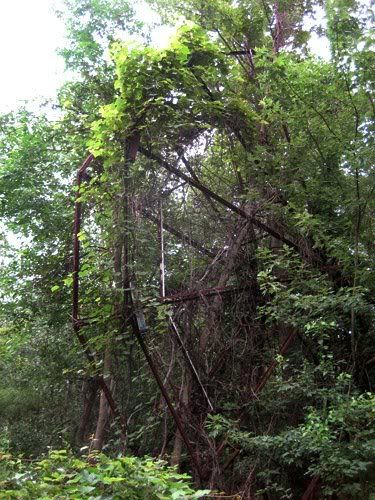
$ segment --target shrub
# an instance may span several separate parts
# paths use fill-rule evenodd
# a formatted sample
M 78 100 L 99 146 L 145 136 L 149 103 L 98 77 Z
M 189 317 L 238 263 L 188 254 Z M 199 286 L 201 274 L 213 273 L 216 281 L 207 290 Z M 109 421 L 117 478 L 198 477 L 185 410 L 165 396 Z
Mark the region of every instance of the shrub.
M 101 454 L 91 456 L 86 460 L 76 457 L 65 450 L 52 451 L 43 459 L 36 461 L 27 461 L 4 454 L 0 456 L 0 463 L 3 467 L 0 471 L 2 498 L 17 499 L 22 498 L 33 499 L 62 499 L 66 498 L 73 499 L 142 499 L 147 500 L 160 499 L 201 498 L 209 491 L 194 491 L 189 482 L 189 476 L 185 474 L 178 474 L 174 468 L 166 466 L 164 462 L 150 458 L 138 458 L 129 456 L 114 458 Z

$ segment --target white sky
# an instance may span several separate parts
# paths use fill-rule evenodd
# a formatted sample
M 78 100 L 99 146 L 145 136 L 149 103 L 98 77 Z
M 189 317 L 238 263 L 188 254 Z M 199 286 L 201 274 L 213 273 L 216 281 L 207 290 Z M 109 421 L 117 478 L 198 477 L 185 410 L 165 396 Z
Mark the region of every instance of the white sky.
M 54 15 L 53 10 L 56 0 L 0 0 L 0 57 L 2 72 L 0 83 L 0 113 L 12 110 L 19 106 L 25 100 L 36 99 L 40 97 L 54 97 L 57 88 L 63 83 L 64 62 L 56 53 L 56 49 L 64 45 L 64 27 L 62 22 Z M 324 41 L 315 39 L 312 44 L 317 54 L 323 56 L 327 55 L 328 47 L 324 45 Z M 159 43 L 161 38 L 167 38 L 169 33 L 159 30 L 155 37 Z M 143 17 L 149 17 L 150 12 L 143 12 Z
M 2 70 L 0 82 L 0 112 L 9 111 L 16 108 L 22 100 L 40 97 L 52 97 L 57 87 L 62 83 L 64 65 L 62 59 L 56 55 L 56 49 L 62 46 L 63 42 L 64 27 L 62 23 L 53 13 L 54 0 L 0 0 L 0 58 Z
M 56 89 L 64 82 L 64 63 L 62 58 L 56 54 L 57 49 L 64 47 L 64 23 L 54 15 L 54 6 L 59 5 L 59 0 L 0 0 L 0 59 L 2 70 L 0 81 L 0 113 L 12 110 L 27 100 L 53 97 L 56 93 Z M 142 6 L 139 11 L 144 21 L 149 22 L 155 21 L 155 14 L 146 6 Z M 156 43 L 165 41 L 172 30 L 164 29 L 162 33 L 160 29 L 155 32 Z

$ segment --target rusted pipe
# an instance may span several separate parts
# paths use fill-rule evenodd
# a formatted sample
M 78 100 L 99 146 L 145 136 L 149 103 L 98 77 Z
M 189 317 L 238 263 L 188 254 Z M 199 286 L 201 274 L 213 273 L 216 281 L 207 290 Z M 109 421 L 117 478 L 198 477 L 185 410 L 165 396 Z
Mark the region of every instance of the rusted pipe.
M 176 325 L 173 320 L 173 318 L 168 318 L 173 332 L 174 332 L 178 342 L 186 361 L 190 368 L 192 374 L 201 390 L 202 393 L 206 400 L 210 410 L 213 412 L 214 410 L 213 406 L 205 389 L 201 381 L 195 366 L 192 360 L 186 347 L 183 342 Z
M 183 180 L 203 193 L 238 215 L 247 220 L 255 226 L 273 236 L 295 250 L 301 252 L 299 245 L 290 239 L 284 236 L 266 224 L 260 221 L 256 218 L 211 190 L 207 187 L 184 173 L 157 155 L 140 146 L 139 149 L 142 154 L 148 158 L 153 160 L 170 172 Z
M 182 302 L 199 299 L 204 297 L 208 297 L 222 294 L 227 293 L 233 293 L 248 290 L 251 286 L 245 286 L 241 287 L 230 285 L 225 287 L 216 287 L 198 290 L 193 290 L 167 296 L 164 296 L 163 303 L 173 303 Z
M 130 294 L 129 294 L 131 306 L 133 311 L 132 320 L 132 325 L 134 334 L 143 352 L 150 369 L 166 403 L 184 442 L 192 462 L 198 474 L 200 480 L 202 480 L 202 476 L 201 467 L 197 456 L 191 445 L 180 418 L 173 405 L 166 388 L 161 378 L 154 362 L 150 354 L 142 334 L 145 331 L 144 328 L 145 323 L 143 313 L 140 308 L 135 302 L 133 294 L 134 289 L 130 286 Z

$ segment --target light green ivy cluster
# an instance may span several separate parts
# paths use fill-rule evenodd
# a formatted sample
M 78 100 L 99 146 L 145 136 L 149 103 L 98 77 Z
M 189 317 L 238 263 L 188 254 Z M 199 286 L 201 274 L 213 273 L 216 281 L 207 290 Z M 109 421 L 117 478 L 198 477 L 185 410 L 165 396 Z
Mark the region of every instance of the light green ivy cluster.
M 218 47 L 205 31 L 192 23 L 188 24 L 178 29 L 167 48 L 162 49 L 119 43 L 113 44 L 111 51 L 112 58 L 116 66 L 117 79 L 115 85 L 118 94 L 114 102 L 101 108 L 101 118 L 92 124 L 92 134 L 88 146 L 95 156 L 102 156 L 109 163 L 118 162 L 123 159 L 122 147 L 126 139 L 136 131 L 141 133 L 144 139 L 162 146 L 178 144 L 183 137 L 191 137 L 194 133 L 215 127 L 235 116 L 242 116 L 244 122 L 253 116 L 242 98 L 227 95 L 224 83 L 230 72 L 230 64 Z

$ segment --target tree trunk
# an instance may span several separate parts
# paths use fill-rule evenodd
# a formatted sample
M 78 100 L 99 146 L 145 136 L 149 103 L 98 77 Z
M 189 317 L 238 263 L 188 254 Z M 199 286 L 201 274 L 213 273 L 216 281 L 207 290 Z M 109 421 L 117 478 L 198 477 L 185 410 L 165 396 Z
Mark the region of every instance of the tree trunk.
M 86 435 L 90 420 L 98 389 L 98 382 L 95 378 L 91 377 L 86 377 L 83 383 L 82 391 L 84 400 L 83 411 L 78 428 L 75 441 L 78 446 L 82 445 L 85 440 L 85 435 Z
M 190 376 L 188 370 L 184 370 L 183 381 L 181 390 L 180 407 L 183 409 L 188 407 L 191 382 Z M 171 458 L 171 466 L 175 466 L 179 467 L 180 466 L 183 441 L 180 433 L 177 428 L 176 431 L 173 450 Z
M 224 287 L 233 274 L 238 256 L 247 237 L 254 234 L 254 230 L 251 224 L 247 222 L 243 223 L 241 221 L 237 234 L 230 237 L 228 244 L 228 250 L 224 265 L 224 268 L 217 283 L 217 287 L 220 288 Z M 213 300 L 210 308 L 209 308 L 205 327 L 202 332 L 200 339 L 199 347 L 202 354 L 206 352 L 207 346 L 211 335 L 213 341 L 216 336 L 216 330 L 219 323 L 219 318 L 222 311 L 222 299 L 219 293 Z
M 110 412 L 110 408 L 106 397 L 103 391 L 101 391 L 100 398 L 99 408 L 99 412 L 95 435 L 92 445 L 92 450 L 101 451 L 103 447 L 105 439 L 106 433 L 106 428 L 109 418 Z M 111 360 L 111 356 L 110 349 L 109 345 L 107 345 L 104 356 L 104 360 L 103 375 L 105 381 L 111 390 L 113 383 L 111 375 L 110 377 Z

